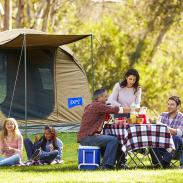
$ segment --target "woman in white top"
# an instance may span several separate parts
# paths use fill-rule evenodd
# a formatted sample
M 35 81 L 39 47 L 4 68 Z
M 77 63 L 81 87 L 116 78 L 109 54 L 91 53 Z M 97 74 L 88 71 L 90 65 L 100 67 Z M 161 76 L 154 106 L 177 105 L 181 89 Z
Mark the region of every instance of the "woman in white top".
M 138 71 L 134 69 L 129 69 L 126 73 L 122 82 L 120 82 L 116 83 L 113 89 L 111 97 L 111 102 L 113 106 L 131 107 L 132 104 L 136 105 L 135 106 L 135 108 L 140 108 L 141 96 L 141 92 L 142 94 L 141 88 L 139 85 L 139 79 L 140 79 Z

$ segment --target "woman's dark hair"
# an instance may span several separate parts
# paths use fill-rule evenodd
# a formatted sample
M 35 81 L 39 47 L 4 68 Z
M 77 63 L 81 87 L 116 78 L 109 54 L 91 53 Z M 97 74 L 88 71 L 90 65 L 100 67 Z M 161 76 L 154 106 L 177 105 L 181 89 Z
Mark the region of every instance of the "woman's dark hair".
M 122 87 L 123 88 L 127 86 L 127 79 L 125 79 L 131 75 L 135 76 L 136 77 L 136 81 L 133 86 L 134 90 L 134 95 L 137 91 L 139 86 L 139 82 L 140 78 L 138 71 L 135 69 L 130 69 L 125 73 L 124 78 L 120 83 L 120 87 Z
M 168 100 L 172 100 L 175 101 L 175 102 L 177 106 L 181 106 L 181 101 L 179 97 L 177 96 L 171 96 L 171 98 L 170 96 Z
M 56 132 L 54 128 L 49 126 L 45 126 L 44 130 L 48 130 L 52 135 L 52 140 L 51 138 L 53 145 L 54 149 L 58 149 L 57 140 L 56 136 L 57 138 Z M 43 135 L 41 146 L 41 149 L 44 150 L 45 150 L 46 145 L 47 141 L 47 138 L 46 140 L 45 135 Z

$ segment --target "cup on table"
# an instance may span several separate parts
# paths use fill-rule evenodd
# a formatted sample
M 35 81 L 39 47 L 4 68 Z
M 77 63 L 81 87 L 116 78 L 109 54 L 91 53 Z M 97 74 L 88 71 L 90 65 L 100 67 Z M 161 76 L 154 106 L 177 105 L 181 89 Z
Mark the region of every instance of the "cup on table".
M 146 114 L 140 114 L 139 113 L 138 118 L 143 118 L 143 124 L 146 124 L 147 123 Z

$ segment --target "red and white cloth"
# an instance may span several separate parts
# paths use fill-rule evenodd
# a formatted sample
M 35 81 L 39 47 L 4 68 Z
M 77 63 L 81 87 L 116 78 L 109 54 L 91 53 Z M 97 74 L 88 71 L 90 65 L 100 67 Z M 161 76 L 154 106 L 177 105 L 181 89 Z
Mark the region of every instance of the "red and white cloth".
M 175 146 L 171 135 L 166 125 L 154 124 L 136 124 L 132 125 L 126 124 L 106 124 L 104 128 L 103 133 L 106 135 L 112 135 L 117 137 L 120 141 L 122 145 L 122 150 L 125 152 L 131 151 L 137 149 L 149 147 L 156 148 L 175 149 Z

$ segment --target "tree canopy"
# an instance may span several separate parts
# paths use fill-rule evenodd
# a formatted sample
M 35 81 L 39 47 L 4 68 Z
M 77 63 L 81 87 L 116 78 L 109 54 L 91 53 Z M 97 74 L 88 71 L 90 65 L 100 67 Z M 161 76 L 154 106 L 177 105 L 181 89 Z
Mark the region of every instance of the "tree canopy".
M 94 58 L 95 80 L 95 89 L 101 87 L 105 87 L 111 90 L 116 82 L 121 79 L 128 68 L 136 68 L 139 72 L 141 77 L 140 82 L 143 94 L 142 99 L 142 104 L 150 108 L 155 111 L 162 111 L 166 110 L 166 106 L 167 98 L 172 95 L 178 95 L 183 101 L 183 86 L 182 82 L 183 76 L 183 0 L 123 0 L 119 1 L 79 0 L 9 0 L 4 1 L 0 0 L 0 23 L 1 30 L 5 30 L 13 28 L 32 28 L 52 33 L 71 34 L 83 34 L 92 33 L 94 36 Z M 74 51 L 83 64 L 87 74 L 90 84 L 92 84 L 92 67 L 90 57 L 90 40 L 86 39 L 70 46 Z

